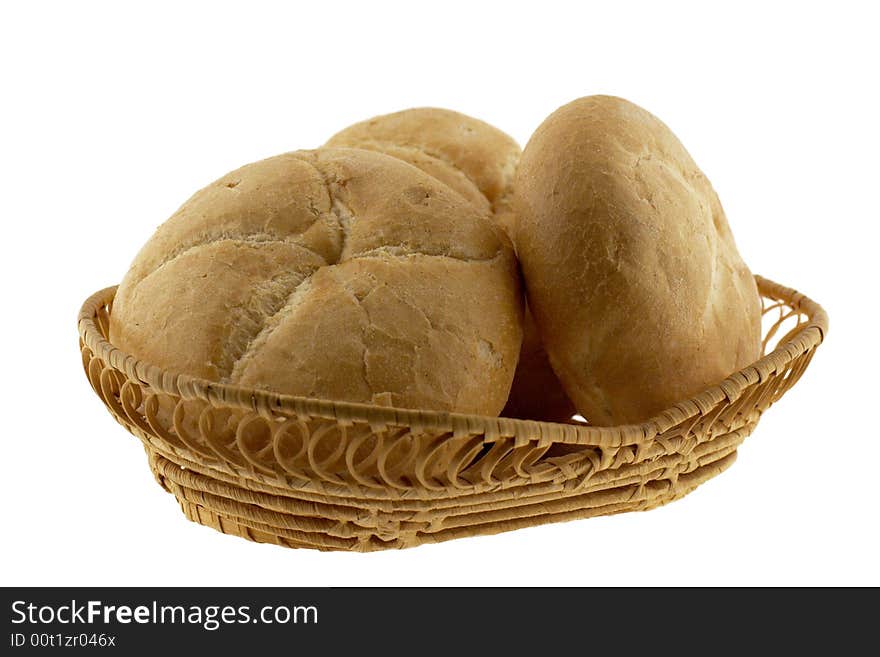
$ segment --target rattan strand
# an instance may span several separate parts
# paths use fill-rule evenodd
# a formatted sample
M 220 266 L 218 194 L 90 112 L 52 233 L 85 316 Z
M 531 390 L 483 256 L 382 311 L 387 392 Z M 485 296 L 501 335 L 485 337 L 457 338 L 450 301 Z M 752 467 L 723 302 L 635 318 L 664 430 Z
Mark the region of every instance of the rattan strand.
M 114 287 L 100 291 L 86 301 L 78 318 L 83 366 L 94 390 L 115 418 L 143 442 L 155 479 L 177 498 L 186 517 L 225 533 L 289 547 L 362 551 L 404 547 L 552 522 L 652 508 L 683 496 L 734 462 L 736 450 L 766 410 L 800 378 L 827 331 L 827 316 L 819 305 L 795 291 L 756 276 L 769 320 L 764 349 L 776 343 L 764 357 L 718 384 L 639 425 L 598 427 L 440 413 L 293 397 L 214 383 L 164 371 L 116 350 L 106 339 Z

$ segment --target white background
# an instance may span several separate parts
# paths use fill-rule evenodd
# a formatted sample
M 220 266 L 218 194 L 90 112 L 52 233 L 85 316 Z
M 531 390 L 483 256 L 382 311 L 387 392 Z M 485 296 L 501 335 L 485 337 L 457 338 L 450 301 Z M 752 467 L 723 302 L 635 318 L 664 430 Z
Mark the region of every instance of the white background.
M 423 7 L 417 3 L 143 3 L 9 3 L 0 16 L 2 79 L 0 161 L 3 249 L 2 493 L 3 531 L 0 582 L 5 585 L 575 585 L 879 585 L 878 490 L 880 431 L 876 422 L 878 207 L 878 22 L 867 3 L 728 3 L 728 10 L 708 9 L 713 3 L 462 3 L 447 1 Z M 544 117 L 564 102 L 596 92 L 623 96 L 653 111 L 677 133 L 719 191 L 743 256 L 754 271 L 799 289 L 827 307 L 832 330 L 800 383 L 766 414 L 732 468 L 682 500 L 654 511 L 565 523 L 411 549 L 370 554 L 322 553 L 254 544 L 186 521 L 173 498 L 154 484 L 140 444 L 113 421 L 89 387 L 80 367 L 75 318 L 86 295 L 120 280 L 139 247 L 192 191 L 243 163 L 288 150 L 318 146 L 337 129 L 373 115 L 425 104 L 453 108 L 494 123 L 524 144 Z

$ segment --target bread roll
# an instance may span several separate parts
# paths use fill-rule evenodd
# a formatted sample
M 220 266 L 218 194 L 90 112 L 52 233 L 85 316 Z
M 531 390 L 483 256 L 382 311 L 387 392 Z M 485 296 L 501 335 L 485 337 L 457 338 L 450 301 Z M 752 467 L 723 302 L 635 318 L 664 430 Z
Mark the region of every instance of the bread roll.
M 495 214 L 508 209 L 516 166 L 521 152 L 520 147 L 511 137 L 483 121 L 449 110 L 437 108 L 416 108 L 379 116 L 351 125 L 329 139 L 326 146 L 359 148 L 383 152 L 413 165 L 451 187 L 482 211 Z
M 363 150 L 334 148 L 289 153 L 241 167 L 201 190 L 164 223 L 140 252 L 118 289 L 111 317 L 110 340 L 119 348 L 158 366 L 211 380 L 257 387 L 287 394 L 415 408 L 497 415 L 505 404 L 521 345 L 522 301 L 514 255 L 505 235 L 488 217 L 443 184 L 395 158 Z
M 515 183 L 516 238 L 529 303 L 553 366 L 578 411 L 595 425 L 639 422 L 721 380 L 759 357 L 761 346 L 761 305 L 754 278 L 740 257 L 716 192 L 673 133 L 652 114 L 622 99 L 605 96 L 581 98 L 557 110 L 538 128 L 524 150 Z
M 513 240 L 513 221 L 511 201 L 514 176 L 520 153 L 519 145 L 508 135 L 483 121 L 449 110 L 434 108 L 415 108 L 376 117 L 353 125 L 339 132 L 328 140 L 327 146 L 354 147 L 379 151 L 406 161 L 451 187 L 481 211 L 489 212 Z M 575 410 L 551 368 L 530 314 L 526 311 L 523 344 L 508 403 L 503 412 L 504 416 L 560 421 L 570 419 Z

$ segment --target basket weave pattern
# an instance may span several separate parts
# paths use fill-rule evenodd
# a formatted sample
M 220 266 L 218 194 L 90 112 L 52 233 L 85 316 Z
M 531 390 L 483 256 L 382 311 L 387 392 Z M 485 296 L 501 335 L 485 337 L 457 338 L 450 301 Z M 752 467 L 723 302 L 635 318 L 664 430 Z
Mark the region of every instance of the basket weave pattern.
M 158 484 L 175 495 L 187 517 L 222 532 L 290 547 L 362 551 L 404 547 L 558 521 L 652 508 L 681 497 L 734 462 L 738 445 L 751 433 L 762 413 L 799 380 L 827 330 L 827 317 L 820 306 L 795 291 L 756 276 L 764 302 L 765 324 L 764 357 L 719 384 L 639 425 L 596 427 L 419 411 L 292 397 L 220 384 L 164 371 L 117 350 L 106 339 L 115 287 L 100 291 L 86 301 L 79 315 L 81 358 L 90 384 L 114 417 L 143 443 Z

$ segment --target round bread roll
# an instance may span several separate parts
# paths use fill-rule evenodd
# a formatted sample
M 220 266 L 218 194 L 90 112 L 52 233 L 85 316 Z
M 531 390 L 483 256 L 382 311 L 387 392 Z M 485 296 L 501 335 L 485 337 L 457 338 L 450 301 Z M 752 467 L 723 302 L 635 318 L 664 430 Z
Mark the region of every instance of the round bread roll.
M 195 194 L 161 226 L 137 256 L 115 295 L 109 338 L 118 348 L 161 367 L 216 381 L 267 389 L 286 394 L 423 409 L 497 415 L 506 402 L 521 345 L 522 298 L 514 254 L 504 234 L 488 217 L 436 179 L 393 157 L 357 149 L 332 148 L 283 154 L 235 170 Z
M 529 302 L 553 367 L 580 413 L 596 426 L 640 422 L 697 393 L 757 359 L 761 352 L 761 304 L 754 278 L 739 255 L 717 194 L 677 138 L 661 121 L 643 109 L 618 97 L 596 96 L 579 99 L 557 110 L 537 129 L 524 151 L 516 178 L 515 197 L 517 249 Z
M 513 240 L 514 223 L 511 203 L 515 171 L 521 152 L 520 147 L 510 136 L 485 122 L 454 111 L 437 108 L 416 108 L 379 116 L 350 126 L 329 139 L 326 146 L 353 147 L 386 153 L 413 165 L 451 187 L 481 211 L 490 213 Z M 563 421 L 572 418 L 574 409 L 551 367 L 530 313 L 526 309 L 524 339 L 508 402 L 502 413 L 506 416 L 542 420 Z
M 435 108 L 414 108 L 372 118 L 349 126 L 329 139 L 325 146 L 336 147 L 351 147 L 378 151 L 408 162 L 449 186 L 482 211 L 495 215 L 504 214 L 509 208 L 515 170 L 521 151 L 517 143 L 505 133 L 482 121 L 450 110 Z

